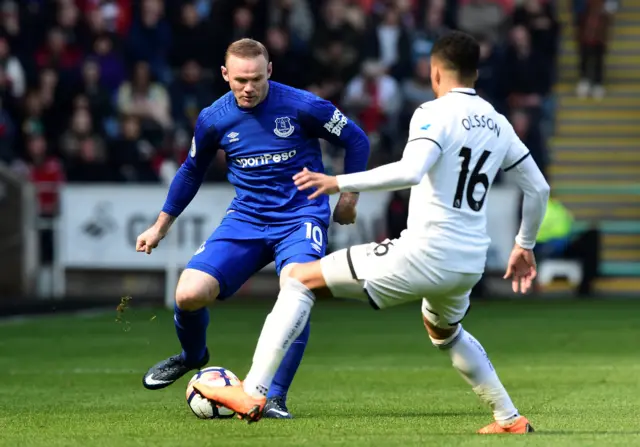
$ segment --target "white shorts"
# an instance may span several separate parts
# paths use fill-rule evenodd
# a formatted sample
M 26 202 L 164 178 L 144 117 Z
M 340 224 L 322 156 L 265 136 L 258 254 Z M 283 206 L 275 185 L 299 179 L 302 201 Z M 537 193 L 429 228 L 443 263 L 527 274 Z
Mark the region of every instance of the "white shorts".
M 431 262 L 427 253 L 421 253 L 406 240 L 395 239 L 382 242 L 354 246 L 333 253 L 321 259 L 321 267 L 326 284 L 334 296 L 340 298 L 352 298 L 367 301 L 376 309 L 390 307 L 423 298 L 422 313 L 429 322 L 437 327 L 448 328 L 460 322 L 469 310 L 469 296 L 471 290 L 481 277 L 481 273 L 464 273 L 447 271 L 438 268 L 435 261 Z

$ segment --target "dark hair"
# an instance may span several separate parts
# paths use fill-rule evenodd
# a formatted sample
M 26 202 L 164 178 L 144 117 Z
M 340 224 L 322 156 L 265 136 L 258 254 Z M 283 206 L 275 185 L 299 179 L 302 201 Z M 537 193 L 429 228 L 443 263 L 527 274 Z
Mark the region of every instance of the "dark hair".
M 461 79 L 471 79 L 475 78 L 479 64 L 480 54 L 480 48 L 478 42 L 471 35 L 458 31 L 453 31 L 446 34 L 437 40 L 432 49 L 431 56 L 436 58 L 441 62 L 445 64 L 446 68 L 457 72 Z
M 261 43 L 255 40 L 247 38 L 243 38 L 230 44 L 226 51 L 225 60 L 226 61 L 230 55 L 245 59 L 254 58 L 263 55 L 268 62 L 269 60 L 269 55 L 265 46 Z

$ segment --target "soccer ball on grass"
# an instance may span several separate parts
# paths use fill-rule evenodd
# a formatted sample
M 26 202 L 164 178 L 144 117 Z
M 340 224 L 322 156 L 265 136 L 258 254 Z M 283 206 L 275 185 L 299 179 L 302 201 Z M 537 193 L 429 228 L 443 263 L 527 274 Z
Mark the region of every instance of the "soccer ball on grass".
M 222 367 L 207 367 L 196 373 L 191 379 L 188 384 L 186 392 L 186 399 L 189 406 L 193 412 L 198 418 L 205 419 L 223 419 L 233 417 L 235 413 L 231 410 L 225 407 L 217 405 L 199 394 L 192 386 L 196 382 L 205 383 L 210 386 L 215 387 L 219 387 L 240 385 L 242 383 L 235 374 L 229 370 Z

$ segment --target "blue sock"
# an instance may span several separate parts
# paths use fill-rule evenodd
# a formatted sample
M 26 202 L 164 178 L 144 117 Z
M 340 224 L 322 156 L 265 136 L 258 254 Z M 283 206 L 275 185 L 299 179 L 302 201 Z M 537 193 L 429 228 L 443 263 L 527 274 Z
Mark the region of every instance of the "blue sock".
M 300 335 L 292 344 L 286 354 L 274 378 L 268 393 L 268 398 L 279 396 L 286 398 L 289 389 L 299 366 L 302 360 L 309 337 L 310 333 L 310 321 L 308 321 L 305 327 Z
M 176 304 L 174 307 L 174 322 L 177 334 L 183 350 L 182 357 L 187 363 L 196 364 L 202 360 L 206 351 L 206 332 L 209 321 L 209 313 L 207 308 L 205 307 L 195 311 L 187 311 L 179 309 Z

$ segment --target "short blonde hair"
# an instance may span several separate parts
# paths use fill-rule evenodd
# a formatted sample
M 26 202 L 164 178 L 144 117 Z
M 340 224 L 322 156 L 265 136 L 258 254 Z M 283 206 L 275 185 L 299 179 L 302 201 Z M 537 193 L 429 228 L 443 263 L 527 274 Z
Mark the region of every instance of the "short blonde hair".
M 249 38 L 244 38 L 231 43 L 228 47 L 225 56 L 225 61 L 232 55 L 240 58 L 247 59 L 258 57 L 262 55 L 269 62 L 269 56 L 267 48 L 260 42 Z

